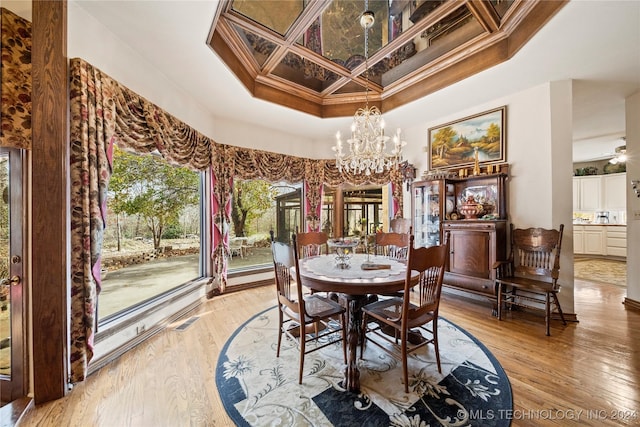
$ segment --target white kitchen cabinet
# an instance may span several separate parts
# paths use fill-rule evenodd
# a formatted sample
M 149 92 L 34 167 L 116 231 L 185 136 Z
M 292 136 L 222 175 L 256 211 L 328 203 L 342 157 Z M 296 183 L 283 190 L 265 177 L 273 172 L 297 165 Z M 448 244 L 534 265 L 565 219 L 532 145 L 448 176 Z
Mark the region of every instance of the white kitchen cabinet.
M 574 254 L 585 255 L 596 255 L 622 257 L 627 257 L 626 245 L 627 233 L 626 226 L 622 225 L 573 225 Z
M 624 211 L 626 208 L 626 173 L 618 173 L 618 174 L 583 176 L 573 177 L 573 211 Z
M 581 211 L 580 206 L 580 189 L 581 185 L 580 177 L 574 177 L 572 182 L 573 184 L 573 211 Z
M 594 211 L 602 209 L 602 183 L 601 176 L 584 176 L 582 177 L 578 177 L 579 183 L 579 207 L 578 211 Z
M 627 250 L 626 246 L 627 230 L 626 226 L 606 226 L 606 256 L 612 256 L 627 257 Z
M 605 235 L 605 226 L 585 226 L 584 232 L 583 234 L 584 254 L 599 255 L 606 255 L 606 248 L 605 244 L 606 240 Z
M 574 252 L 576 254 L 584 254 L 584 226 L 575 226 L 574 224 L 573 230 Z
M 620 211 L 626 209 L 626 173 L 616 173 L 618 174 L 602 175 L 602 191 L 604 200 L 603 207 L 605 211 Z

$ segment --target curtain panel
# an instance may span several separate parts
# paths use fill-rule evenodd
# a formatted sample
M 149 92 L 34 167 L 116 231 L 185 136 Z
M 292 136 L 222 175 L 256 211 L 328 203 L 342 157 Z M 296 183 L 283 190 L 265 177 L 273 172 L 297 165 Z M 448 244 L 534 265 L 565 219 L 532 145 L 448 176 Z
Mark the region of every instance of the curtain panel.
M 70 217 L 71 275 L 70 337 L 71 341 L 70 365 L 70 380 L 74 383 L 85 379 L 89 362 L 93 354 L 96 319 L 97 298 L 100 288 L 100 260 L 106 215 L 106 197 L 108 183 L 111 173 L 112 148 L 115 132 L 115 105 L 113 101 L 114 84 L 97 70 L 85 63 L 73 62 L 71 66 L 70 101 L 70 195 L 71 213 Z
M 0 92 L 1 96 L 0 109 L 0 146 L 22 149 L 30 149 L 32 138 L 31 113 L 32 106 L 31 101 L 32 86 L 31 73 L 31 23 L 8 10 L 0 7 L 1 35 L 1 45 Z

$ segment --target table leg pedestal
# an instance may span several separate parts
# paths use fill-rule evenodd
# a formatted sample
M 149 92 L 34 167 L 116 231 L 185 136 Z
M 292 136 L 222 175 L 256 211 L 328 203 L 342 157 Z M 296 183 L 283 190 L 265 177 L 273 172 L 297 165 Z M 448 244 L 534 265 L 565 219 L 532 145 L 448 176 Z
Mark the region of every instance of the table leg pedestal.
M 369 302 L 369 295 L 350 295 L 340 294 L 339 298 L 341 305 L 347 308 L 347 365 L 345 371 L 345 381 L 344 386 L 347 391 L 356 393 L 360 393 L 359 370 L 357 364 L 358 357 L 357 351 L 360 340 L 362 316 L 361 308 Z

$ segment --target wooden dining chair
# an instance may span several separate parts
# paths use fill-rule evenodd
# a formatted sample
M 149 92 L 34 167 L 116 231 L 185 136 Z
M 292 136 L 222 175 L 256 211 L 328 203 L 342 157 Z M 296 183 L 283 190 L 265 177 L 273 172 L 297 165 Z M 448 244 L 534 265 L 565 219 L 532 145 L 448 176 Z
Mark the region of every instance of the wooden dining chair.
M 305 258 L 311 256 L 315 256 L 324 254 L 328 254 L 328 235 L 323 232 L 296 232 L 297 244 L 297 250 L 300 258 Z
M 403 296 L 377 301 L 362 308 L 363 317 L 362 324 L 361 359 L 363 355 L 365 342 L 374 344 L 397 358 L 398 352 L 403 365 L 403 376 L 405 393 L 409 393 L 408 382 L 408 354 L 429 344 L 434 344 L 438 372 L 442 373 L 439 353 L 437 324 L 439 305 L 446 261 L 449 254 L 449 233 L 447 233 L 443 244 L 426 248 L 413 248 L 415 236 L 411 235 L 407 262 L 407 272 Z M 417 298 L 414 304 L 410 299 L 416 295 L 409 290 L 414 286 L 411 279 L 413 270 L 419 273 Z M 418 331 L 422 338 L 416 340 L 409 335 L 417 336 Z
M 406 233 L 388 232 L 377 232 L 375 235 L 374 247 L 373 251 L 375 255 L 381 255 L 399 261 L 406 261 L 408 255 L 409 243 L 409 238 L 410 234 Z
M 495 262 L 496 276 L 498 319 L 502 320 L 503 304 L 510 308 L 514 306 L 521 306 L 536 309 L 543 305 L 545 313 L 546 336 L 550 336 L 550 323 L 553 311 L 557 312 L 565 326 L 566 322 L 557 295 L 560 290 L 558 282 L 560 265 L 560 252 L 564 225 L 560 224 L 558 229 L 531 228 L 523 229 L 516 229 L 512 223 L 510 227 L 511 243 L 511 252 L 508 260 Z
M 346 365 L 346 325 L 345 308 L 333 301 L 316 294 L 303 295 L 300 283 L 296 237 L 294 234 L 292 246 L 273 240 L 271 244 L 273 258 L 278 307 L 278 326 L 279 330 L 276 356 L 279 358 L 282 338 L 283 335 L 296 342 L 300 350 L 299 377 L 299 385 L 302 381 L 305 355 L 312 352 L 336 343 L 342 341 L 344 361 Z M 295 272 L 295 281 L 292 273 L 292 267 Z

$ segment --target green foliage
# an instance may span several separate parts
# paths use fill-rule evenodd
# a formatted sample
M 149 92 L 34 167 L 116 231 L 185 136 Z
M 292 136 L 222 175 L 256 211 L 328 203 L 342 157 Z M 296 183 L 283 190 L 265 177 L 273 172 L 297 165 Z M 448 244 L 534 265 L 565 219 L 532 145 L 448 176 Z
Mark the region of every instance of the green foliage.
M 110 196 L 109 205 L 115 214 L 123 213 L 130 215 L 140 215 L 144 220 L 153 237 L 154 247 L 158 248 L 166 227 L 172 224 L 178 224 L 181 212 L 188 206 L 197 204 L 199 197 L 198 185 L 199 181 L 199 174 L 182 167 L 173 166 L 160 157 L 152 155 L 138 155 L 130 153 L 115 147 L 114 152 L 113 172 L 109 186 Z
M 232 218 L 235 235 L 240 237 L 246 236 L 247 226 L 273 206 L 277 191 L 273 188 L 269 182 L 261 180 L 249 180 L 243 181 L 235 179 L 233 191 Z
M 167 239 L 177 239 L 183 237 L 184 233 L 182 227 L 179 225 L 181 224 L 173 223 L 166 226 L 162 235 L 162 238 Z

